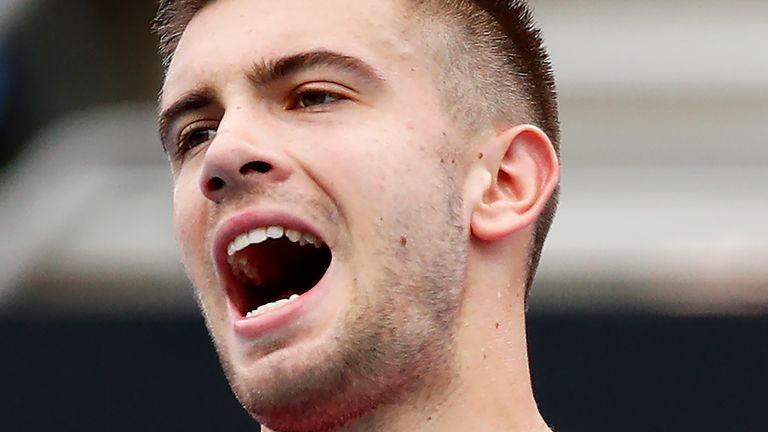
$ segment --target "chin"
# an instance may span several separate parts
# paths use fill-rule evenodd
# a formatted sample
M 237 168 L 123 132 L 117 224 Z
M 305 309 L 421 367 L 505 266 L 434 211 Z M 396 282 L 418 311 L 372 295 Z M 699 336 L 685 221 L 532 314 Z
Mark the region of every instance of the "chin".
M 227 373 L 232 388 L 241 405 L 260 423 L 275 431 L 286 432 L 311 432 L 332 431 L 349 424 L 373 411 L 385 397 L 379 387 L 381 383 L 374 380 L 362 380 L 356 375 L 356 368 L 341 368 L 330 356 L 319 354 L 301 356 L 305 359 L 312 358 L 313 362 L 299 361 L 284 350 L 267 356 L 248 368 L 242 368 L 233 374 Z
M 427 369 L 447 359 L 439 345 L 421 341 L 428 345 L 415 344 L 412 338 L 403 338 L 401 344 L 390 340 L 392 330 L 382 325 L 371 325 L 371 318 L 378 315 L 370 310 L 354 319 L 317 338 L 287 345 L 274 345 L 268 354 L 249 358 L 238 357 L 222 358 L 222 364 L 233 391 L 242 405 L 257 421 L 275 431 L 286 432 L 312 432 L 337 430 L 371 417 L 378 409 L 395 401 L 403 394 L 425 386 L 421 379 L 427 375 Z M 373 322 L 387 321 L 374 318 Z

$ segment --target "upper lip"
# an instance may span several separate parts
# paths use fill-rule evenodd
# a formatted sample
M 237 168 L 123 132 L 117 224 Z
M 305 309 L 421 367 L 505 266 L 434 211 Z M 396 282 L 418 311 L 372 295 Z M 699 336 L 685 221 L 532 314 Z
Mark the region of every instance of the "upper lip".
M 237 236 L 244 233 L 260 227 L 280 226 L 313 235 L 330 247 L 326 239 L 312 223 L 289 212 L 276 210 L 252 210 L 243 212 L 231 217 L 221 224 L 214 235 L 213 248 L 213 257 L 219 275 L 222 280 L 225 290 L 236 282 L 228 261 L 227 247 Z

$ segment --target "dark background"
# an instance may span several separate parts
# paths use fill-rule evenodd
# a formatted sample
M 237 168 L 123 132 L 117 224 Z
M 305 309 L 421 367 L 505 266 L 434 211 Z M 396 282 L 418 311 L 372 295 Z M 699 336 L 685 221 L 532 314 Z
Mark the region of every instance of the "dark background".
M 768 63 L 764 59 L 765 1 L 675 0 L 661 3 L 627 2 L 534 0 L 552 51 L 560 88 L 563 126 L 563 199 L 533 295 L 529 327 L 530 352 L 536 396 L 545 419 L 559 432 L 602 431 L 705 431 L 768 432 L 768 283 L 765 221 L 767 189 L 758 182 L 765 182 Z M 170 180 L 154 129 L 153 110 L 161 79 L 154 37 L 147 31 L 157 3 L 152 0 L 0 0 L 17 5 L 13 16 L 0 16 L 0 231 L 0 431 L 245 431 L 258 429 L 230 393 L 172 247 L 170 220 Z M 106 186 L 72 205 L 79 213 L 59 203 L 49 206 L 52 194 L 71 204 L 70 196 L 54 187 L 77 185 L 78 169 Z M 58 227 L 30 241 L 45 226 L 29 226 L 35 214 Z M 104 182 L 103 172 L 121 174 L 128 184 Z M 83 166 L 59 163 L 71 148 Z M 120 110 L 138 105 L 139 121 Z M 128 161 L 123 151 L 133 147 L 140 156 Z M 70 132 L 58 136 L 62 118 Z M 58 143 L 66 151 L 46 153 Z M 160 182 L 144 181 L 159 172 Z M 111 227 L 125 227 L 122 238 Z M 111 115 L 93 120 L 93 112 Z M 27 207 L 11 213 L 22 201 Z
M 656 316 L 556 316 L 530 317 L 530 346 L 535 390 L 544 417 L 556 431 L 571 432 L 604 431 L 768 431 L 766 392 L 768 385 L 768 318 L 679 318 Z M 257 431 L 255 423 L 242 410 L 230 392 L 201 320 L 192 317 L 171 319 L 84 319 L 38 320 L 7 318 L 0 321 L 0 338 L 4 346 L 0 364 L 3 374 L 0 398 L 3 431 L 93 431 L 180 430 Z

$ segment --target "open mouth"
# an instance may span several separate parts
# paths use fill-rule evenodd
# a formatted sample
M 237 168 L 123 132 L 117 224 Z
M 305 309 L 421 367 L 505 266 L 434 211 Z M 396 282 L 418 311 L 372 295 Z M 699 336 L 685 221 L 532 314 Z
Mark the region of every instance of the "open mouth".
M 227 258 L 235 283 L 233 288 L 228 291 L 232 302 L 242 317 L 252 318 L 289 303 L 310 290 L 318 283 L 329 268 L 332 257 L 330 248 L 320 239 L 313 235 L 296 230 L 279 226 L 271 226 L 257 228 L 236 237 L 227 247 Z

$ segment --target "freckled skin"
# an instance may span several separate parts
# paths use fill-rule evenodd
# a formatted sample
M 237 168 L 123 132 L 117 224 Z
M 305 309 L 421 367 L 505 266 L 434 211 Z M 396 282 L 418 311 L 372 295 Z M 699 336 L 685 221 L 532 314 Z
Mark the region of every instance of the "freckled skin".
M 524 290 L 532 221 L 558 180 L 536 173 L 553 154 L 529 154 L 547 143 L 531 129 L 519 152 L 508 152 L 514 137 L 503 135 L 518 125 L 490 128 L 469 138 L 446 110 L 434 65 L 398 1 L 350 0 L 215 0 L 198 12 L 184 31 L 166 76 L 161 110 L 204 88 L 211 102 L 178 120 L 170 135 L 200 126 L 215 133 L 174 161 L 174 217 L 179 249 L 228 381 L 240 402 L 262 425 L 262 432 L 377 432 L 467 430 L 490 432 L 547 432 L 531 391 L 526 352 Z M 234 330 L 239 317 L 234 316 L 211 254 L 216 231 L 231 216 L 265 209 L 281 211 L 311 223 L 334 255 L 318 299 L 295 319 L 257 335 L 244 336 Z M 319 51 L 337 53 L 369 65 L 375 76 L 328 65 L 306 68 L 260 87 L 253 79 L 254 65 L 264 65 L 286 56 Z M 496 183 L 511 178 L 531 187 L 519 188 L 524 192 L 545 184 L 524 206 L 505 194 L 509 185 Z M 499 173 L 505 155 L 526 156 L 510 161 L 516 172 Z M 260 162 L 259 176 L 242 167 Z M 302 95 L 319 104 L 296 104 Z M 512 211 L 525 206 L 535 210 Z
M 262 9 L 249 0 L 227 0 L 213 3 L 195 16 L 186 29 L 169 70 L 163 96 L 169 99 L 204 82 L 217 91 L 224 113 L 217 136 L 208 147 L 189 156 L 175 171 L 175 214 L 183 260 L 194 283 L 226 375 L 242 404 L 261 422 L 283 432 L 330 430 L 364 415 L 414 388 L 440 388 L 453 372 L 451 341 L 461 296 L 463 267 L 452 264 L 466 261 L 467 222 L 461 220 L 462 199 L 456 187 L 458 172 L 440 167 L 450 141 L 446 129 L 449 120 L 441 109 L 438 94 L 425 67 L 410 67 L 422 60 L 415 48 L 402 41 L 383 40 L 368 28 L 401 26 L 394 6 L 385 2 L 293 2 L 285 8 Z M 209 250 L 211 233 L 221 216 L 254 203 L 286 205 L 330 233 L 336 274 L 327 308 L 333 312 L 305 331 L 244 346 L 233 336 Z M 263 109 L 264 103 L 249 96 L 253 93 L 246 77 L 251 59 L 315 46 L 321 33 L 324 48 L 362 57 L 389 78 L 387 90 L 358 89 L 363 103 L 346 102 L 321 117 L 281 115 L 279 110 Z M 239 191 L 227 192 L 219 202 L 213 203 L 199 191 L 200 176 L 228 146 L 237 144 L 245 150 L 266 146 L 277 155 L 275 165 L 291 174 L 279 183 L 255 182 Z M 297 16 L 306 16 L 308 39 L 277 24 L 297 21 Z M 348 14 L 364 18 L 350 21 L 333 14 L 329 3 L 341 3 Z M 355 25 L 366 28 L 353 45 L 347 37 Z M 336 79 L 336 75 L 320 74 L 316 79 Z M 321 23 L 322 31 L 312 31 L 313 23 Z M 208 221 L 190 226 L 188 220 Z

